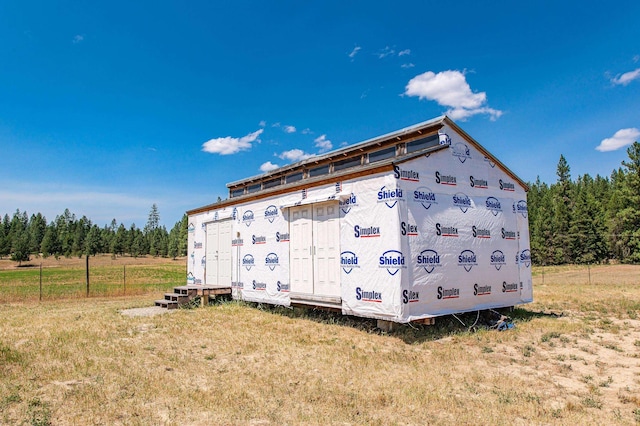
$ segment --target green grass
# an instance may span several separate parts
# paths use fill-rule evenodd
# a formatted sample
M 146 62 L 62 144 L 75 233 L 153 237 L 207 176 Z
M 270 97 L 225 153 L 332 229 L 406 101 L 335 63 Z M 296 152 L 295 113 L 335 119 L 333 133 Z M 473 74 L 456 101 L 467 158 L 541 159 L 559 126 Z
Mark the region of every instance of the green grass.
M 128 265 L 125 270 L 122 265 L 112 266 L 102 266 L 90 267 L 89 284 L 89 296 L 107 296 L 129 294 L 137 294 L 162 290 L 167 290 L 176 285 L 183 285 L 185 281 L 185 265 L 180 263 L 153 265 Z M 72 267 L 58 267 L 54 268 L 42 268 L 42 295 L 43 299 L 86 296 L 86 272 L 84 268 Z M 25 268 L 20 269 L 0 271 L 0 302 L 15 300 L 36 299 L 40 297 L 40 268 Z

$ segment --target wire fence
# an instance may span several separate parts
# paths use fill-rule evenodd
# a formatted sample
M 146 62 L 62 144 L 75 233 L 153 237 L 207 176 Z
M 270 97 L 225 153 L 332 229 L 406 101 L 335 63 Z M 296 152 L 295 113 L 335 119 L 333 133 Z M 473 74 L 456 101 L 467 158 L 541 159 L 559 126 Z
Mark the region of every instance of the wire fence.
M 33 263 L 25 267 L 0 270 L 0 303 L 25 300 L 48 300 L 66 298 L 95 297 L 106 297 L 165 292 L 176 286 L 185 284 L 186 276 L 186 264 L 182 262 L 147 264 L 132 264 L 94 265 L 88 260 L 81 264 L 66 266 L 53 266 Z
M 635 285 L 640 284 L 640 265 L 624 264 L 588 264 L 584 265 L 576 264 L 571 264 L 567 265 L 547 266 L 533 266 L 532 271 L 533 285 L 570 284 L 598 285 L 619 284 Z

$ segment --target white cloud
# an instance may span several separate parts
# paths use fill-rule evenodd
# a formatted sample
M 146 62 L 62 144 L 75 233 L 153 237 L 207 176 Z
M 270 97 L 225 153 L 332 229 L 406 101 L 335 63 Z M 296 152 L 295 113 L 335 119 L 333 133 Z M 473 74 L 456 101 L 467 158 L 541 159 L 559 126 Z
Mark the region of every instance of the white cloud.
M 619 130 L 610 138 L 606 138 L 602 140 L 600 144 L 595 149 L 602 152 L 614 151 L 624 147 L 630 145 L 634 142 L 640 140 L 640 130 L 636 128 L 627 128 Z
M 417 96 L 420 100 L 425 99 L 434 101 L 443 106 L 451 108 L 446 113 L 453 119 L 464 120 L 469 117 L 478 114 L 489 114 L 493 121 L 502 115 L 502 111 L 490 108 L 486 104 L 487 98 L 485 92 L 473 93 L 467 81 L 464 73 L 456 70 L 449 70 L 437 73 L 430 71 L 424 73 L 416 76 L 410 80 L 406 86 L 405 95 L 410 96 Z
M 640 79 L 640 68 L 627 72 L 617 76 L 611 79 L 611 82 L 616 85 L 621 85 L 625 86 L 634 80 Z
M 400 51 L 398 54 L 399 57 L 407 55 L 409 55 L 411 54 L 411 50 L 410 49 L 407 49 Z
M 266 127 L 267 123 L 265 120 L 262 120 L 259 122 L 259 126 L 262 127 Z
M 230 137 L 230 136 L 212 139 L 206 142 L 202 146 L 202 151 L 216 154 L 225 155 L 234 154 L 240 151 L 249 150 L 252 146 L 252 142 L 259 141 L 259 137 L 264 130 L 260 129 L 243 137 L 239 138 Z
M 260 170 L 265 173 L 276 169 L 280 167 L 279 165 L 271 163 L 270 161 L 267 161 L 260 166 Z
M 352 59 L 356 56 L 361 49 L 361 47 L 359 46 L 355 46 L 353 50 L 347 55 Z
M 386 46 L 386 47 L 378 52 L 377 55 L 379 59 L 383 59 L 384 58 L 395 54 L 395 50 L 391 48 L 388 46 Z
M 273 123 L 271 127 L 273 128 L 277 128 L 281 127 L 281 123 L 280 122 L 277 122 Z
M 278 157 L 284 160 L 289 160 L 287 161 L 295 162 L 303 160 L 310 158 L 314 156 L 314 154 L 309 154 L 299 149 L 293 149 L 291 150 L 282 152 Z
M 296 131 L 296 127 L 291 125 L 287 125 L 283 127 L 283 130 L 287 133 L 295 133 Z
M 74 44 L 78 44 L 84 41 L 84 35 L 75 35 L 72 40 L 73 45 Z
M 332 142 L 326 138 L 326 134 L 323 134 L 315 139 L 314 142 L 316 147 L 320 149 L 322 151 L 327 151 L 333 148 Z
M 302 130 L 301 133 L 305 135 L 313 133 L 309 128 L 306 128 Z
M 406 63 L 401 65 L 401 68 L 406 68 L 404 69 L 413 68 L 415 65 L 412 63 Z

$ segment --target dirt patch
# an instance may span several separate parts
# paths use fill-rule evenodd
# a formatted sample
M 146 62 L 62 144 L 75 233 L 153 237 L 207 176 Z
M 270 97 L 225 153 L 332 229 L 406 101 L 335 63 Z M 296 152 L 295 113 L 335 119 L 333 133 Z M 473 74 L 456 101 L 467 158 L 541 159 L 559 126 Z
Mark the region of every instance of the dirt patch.
M 170 313 L 176 311 L 156 306 L 149 307 L 135 308 L 123 310 L 121 312 L 122 315 L 132 317 L 150 317 Z

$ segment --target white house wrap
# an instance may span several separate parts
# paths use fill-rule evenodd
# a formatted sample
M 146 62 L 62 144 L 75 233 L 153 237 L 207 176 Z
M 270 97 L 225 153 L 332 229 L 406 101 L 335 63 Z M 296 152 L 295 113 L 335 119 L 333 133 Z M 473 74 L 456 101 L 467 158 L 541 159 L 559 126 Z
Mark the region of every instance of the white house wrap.
M 229 184 L 230 199 L 189 211 L 189 254 L 187 284 L 230 285 L 235 299 L 282 305 L 297 304 L 338 308 L 346 314 L 405 323 L 446 314 L 510 306 L 532 301 L 532 288 L 526 193 L 526 185 L 515 175 L 447 117 L 441 117 L 424 123 L 288 166 L 260 176 Z

